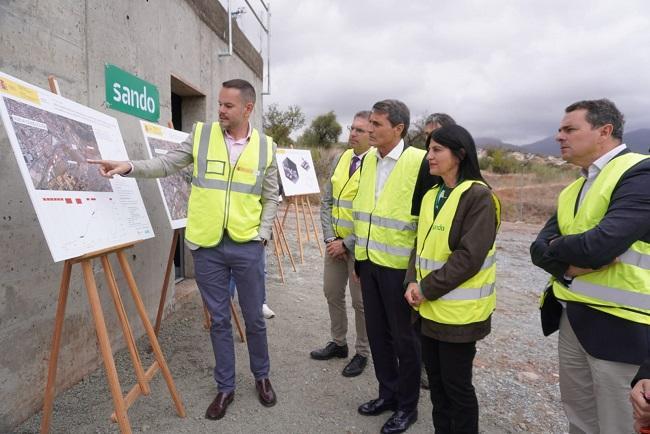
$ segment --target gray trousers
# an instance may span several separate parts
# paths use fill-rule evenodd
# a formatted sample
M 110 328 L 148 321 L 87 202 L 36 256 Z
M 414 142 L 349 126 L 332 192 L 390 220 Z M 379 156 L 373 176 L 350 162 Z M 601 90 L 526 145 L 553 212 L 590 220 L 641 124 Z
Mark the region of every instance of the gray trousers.
M 347 261 L 335 259 L 325 253 L 323 277 L 324 281 L 323 288 L 328 304 L 331 323 L 331 332 L 332 340 L 338 345 L 343 345 L 347 343 L 346 337 L 348 329 L 348 323 L 346 303 L 346 286 L 349 285 L 353 308 L 355 312 L 356 339 L 355 348 L 357 353 L 365 357 L 369 357 L 369 349 L 361 287 L 359 283 L 354 282 L 353 276 L 354 258 L 350 253 Z
M 239 294 L 238 298 L 245 324 L 250 367 L 256 380 L 268 378 L 270 365 L 266 331 L 266 325 L 262 310 L 265 294 L 264 269 L 264 245 L 259 241 L 252 241 L 244 243 L 235 243 L 225 233 L 222 241 L 214 248 L 201 248 L 192 251 L 195 265 L 196 280 L 202 297 L 211 316 L 211 325 L 210 334 L 215 360 L 214 377 L 219 391 L 227 393 L 235 389 L 235 355 L 231 321 L 229 281 L 233 276 Z
M 629 401 L 630 384 L 638 369 L 636 365 L 597 359 L 587 354 L 575 335 L 565 311 L 563 311 L 560 323 L 558 346 L 561 399 L 569 422 L 569 434 L 625 434 L 634 432 L 633 425 L 632 407 Z

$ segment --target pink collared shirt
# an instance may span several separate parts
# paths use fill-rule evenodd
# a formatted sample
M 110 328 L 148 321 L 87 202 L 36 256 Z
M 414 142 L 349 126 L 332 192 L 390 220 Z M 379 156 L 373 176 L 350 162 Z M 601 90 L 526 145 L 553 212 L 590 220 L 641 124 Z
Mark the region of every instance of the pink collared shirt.
M 228 149 L 230 162 L 231 166 L 235 165 L 239 157 L 248 143 L 250 139 L 252 131 L 251 125 L 249 121 L 248 128 L 248 132 L 246 137 L 238 140 L 234 139 L 227 130 L 224 130 L 224 138 Z

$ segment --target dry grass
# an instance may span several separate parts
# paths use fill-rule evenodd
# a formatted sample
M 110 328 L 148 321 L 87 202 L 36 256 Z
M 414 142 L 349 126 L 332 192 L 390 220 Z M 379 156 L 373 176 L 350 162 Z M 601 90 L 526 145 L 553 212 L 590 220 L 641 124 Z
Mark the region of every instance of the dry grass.
M 562 189 L 576 178 L 576 172 L 571 169 L 557 172 L 556 177 L 540 176 L 536 173 L 521 173 L 500 175 L 489 172 L 482 172 L 500 200 L 502 207 L 502 221 L 523 222 L 535 224 L 543 223 L 552 215 L 556 208 L 558 195 Z

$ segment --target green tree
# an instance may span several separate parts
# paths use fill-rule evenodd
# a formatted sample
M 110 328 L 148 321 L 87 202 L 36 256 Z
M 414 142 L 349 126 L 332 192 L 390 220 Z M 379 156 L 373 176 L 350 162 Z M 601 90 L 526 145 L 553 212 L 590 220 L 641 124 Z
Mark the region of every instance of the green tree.
M 286 147 L 295 143 L 290 137 L 291 133 L 305 125 L 305 117 L 298 105 L 290 105 L 286 111 L 281 111 L 277 103 L 269 105 L 263 118 L 263 125 L 265 133 L 273 138 L 277 145 L 282 147 Z
M 298 141 L 301 146 L 310 147 L 329 147 L 338 142 L 338 139 L 342 131 L 342 126 L 337 122 L 335 112 L 331 111 L 325 114 L 320 115 L 313 119 L 310 126 L 305 131 Z
M 426 116 L 424 115 L 419 117 L 411 123 L 407 135 L 407 140 L 410 145 L 424 150 L 427 136 L 424 130 L 426 120 Z

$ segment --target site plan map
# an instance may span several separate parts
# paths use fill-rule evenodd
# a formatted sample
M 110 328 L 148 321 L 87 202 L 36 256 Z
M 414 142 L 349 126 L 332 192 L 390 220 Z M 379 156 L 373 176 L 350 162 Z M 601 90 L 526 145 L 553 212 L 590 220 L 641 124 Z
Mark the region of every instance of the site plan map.
M 187 209 L 192 177 L 192 164 L 179 172 L 164 178 L 157 179 L 159 187 L 170 223 L 173 229 L 182 228 L 186 226 L 187 216 Z M 164 127 L 159 125 L 144 121 L 140 121 L 148 152 L 151 158 L 165 154 L 169 151 L 178 148 L 180 144 L 187 138 L 188 133 Z
M 126 243 L 154 237 L 153 231 L 135 179 L 120 177 L 109 179 L 100 177 L 97 166 L 88 164 L 85 159 L 129 160 L 116 119 L 77 103 L 0 72 L 0 116 L 50 251 L 55 262 L 80 256 L 84 254 Z

